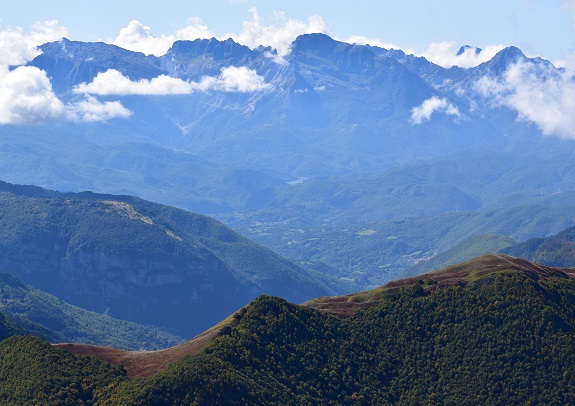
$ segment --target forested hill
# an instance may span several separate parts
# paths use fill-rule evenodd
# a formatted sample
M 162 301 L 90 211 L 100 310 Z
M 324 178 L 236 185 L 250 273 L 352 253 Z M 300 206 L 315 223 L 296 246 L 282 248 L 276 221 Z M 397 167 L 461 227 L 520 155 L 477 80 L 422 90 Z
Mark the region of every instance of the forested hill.
M 176 404 L 403 404 L 571 404 L 575 402 L 575 378 L 571 372 L 575 361 L 575 269 L 559 269 L 541 266 L 525 260 L 501 255 L 487 255 L 434 273 L 392 283 L 376 290 L 338 298 L 323 298 L 303 306 L 293 305 L 280 298 L 262 296 L 235 314 L 231 323 L 199 354 L 181 358 L 162 372 L 147 378 L 116 378 L 114 385 L 104 385 L 94 391 L 96 403 L 105 404 L 171 405 Z M 344 301 L 359 304 L 348 312 L 334 311 Z M 56 364 L 54 375 L 60 373 Z
M 278 298 L 261 297 L 237 315 L 238 324 L 198 356 L 184 359 L 152 378 L 124 382 L 104 395 L 105 403 L 174 404 L 178 403 L 215 404 L 406 404 L 567 404 L 575 402 L 575 379 L 571 373 L 575 360 L 575 312 L 575 281 L 570 272 L 544 267 L 515 258 L 487 256 L 425 277 L 396 283 L 384 290 L 379 301 L 347 318 L 338 317 L 303 306 L 292 305 Z
M 38 188 L 0 183 L 0 267 L 33 286 L 56 296 L 74 305 L 122 319 L 172 328 L 185 337 L 191 337 L 216 323 L 260 294 L 273 294 L 298 302 L 332 292 L 309 272 L 248 240 L 211 218 L 128 196 L 101 195 L 90 193 L 59 193 Z
M 575 266 L 575 227 L 569 227 L 563 231 L 552 236 L 544 238 L 537 238 L 531 239 L 523 243 L 504 249 L 503 252 L 511 255 L 520 256 L 547 265 L 559 267 L 566 267 Z

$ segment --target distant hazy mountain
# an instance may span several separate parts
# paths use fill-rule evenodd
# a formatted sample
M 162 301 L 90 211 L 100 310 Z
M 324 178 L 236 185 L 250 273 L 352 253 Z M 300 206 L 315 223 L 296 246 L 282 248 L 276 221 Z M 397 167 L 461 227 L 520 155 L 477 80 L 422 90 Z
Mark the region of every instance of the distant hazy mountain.
M 507 68 L 521 59 L 547 69 L 551 63 L 540 59 L 527 59 L 517 48 L 509 47 L 476 68 L 444 68 L 400 51 L 342 43 L 322 34 L 309 34 L 298 37 L 282 65 L 271 59 L 267 47 L 253 50 L 229 40 L 178 41 L 163 57 L 147 56 L 102 43 L 86 43 L 63 40 L 41 46 L 43 53 L 30 63 L 48 72 L 58 96 L 65 100 L 78 99 L 73 87 L 90 82 L 99 74 L 113 68 L 133 81 L 152 79 L 161 75 L 197 82 L 206 77 L 216 77 L 225 67 L 248 68 L 260 75 L 269 86 L 256 92 L 197 91 L 187 95 L 102 95 L 103 100 L 119 100 L 134 113 L 129 120 L 117 119 L 102 123 L 74 123 L 33 126 L 3 127 L 0 167 L 11 182 L 38 184 L 60 190 L 90 190 L 132 194 L 206 213 L 299 208 L 308 201 L 329 213 L 333 210 L 301 187 L 286 191 L 286 182 L 304 177 L 314 182 L 309 187 L 324 189 L 323 181 L 339 182 L 336 175 L 367 186 L 365 190 L 340 190 L 339 201 L 356 202 L 358 194 L 370 202 L 384 199 L 390 215 L 403 216 L 398 211 L 412 195 L 391 189 L 382 194 L 365 193 L 368 188 L 364 177 L 380 182 L 386 190 L 389 180 L 381 171 L 440 160 L 452 160 L 451 154 L 460 152 L 464 160 L 450 162 L 451 179 L 440 182 L 410 177 L 409 182 L 423 188 L 422 197 L 412 201 L 414 207 L 436 211 L 474 208 L 483 203 L 484 195 L 468 188 L 492 173 L 482 162 L 490 154 L 503 154 L 500 159 L 490 158 L 502 172 L 500 190 L 507 190 L 507 176 L 522 177 L 527 169 L 520 164 L 546 158 L 541 149 L 549 149 L 555 163 L 570 162 L 556 155 L 567 153 L 559 140 L 540 140 L 541 135 L 535 127 L 517 119 L 517 114 L 508 108 L 493 105 L 492 100 L 479 94 L 474 86 L 484 76 L 500 78 Z M 413 110 L 434 97 L 452 107 L 451 113 L 430 110 L 428 119 L 416 126 L 412 120 Z M 350 207 L 344 219 L 363 214 L 358 202 Z M 424 186 L 443 190 L 438 198 L 431 199 Z M 296 202 L 286 202 L 284 195 L 296 193 Z M 565 191 L 555 180 L 547 186 Z M 403 199 L 401 204 L 389 199 L 396 196 Z
M 23 280 L 72 304 L 122 319 L 173 328 L 186 337 L 203 330 L 262 293 L 281 295 L 297 303 L 331 291 L 305 270 L 246 239 L 211 218 L 126 196 L 100 195 L 88 193 L 64 194 L 33 187 L 18 186 L 2 183 L 0 187 L 0 265 Z
M 437 159 L 462 150 L 469 163 L 476 163 L 486 151 L 504 151 L 511 141 L 528 135 L 530 142 L 541 136 L 535 127 L 516 120 L 518 114 L 505 107 L 494 107 L 492 101 L 478 94 L 473 85 L 484 75 L 500 77 L 506 68 L 521 59 L 527 61 L 521 51 L 513 47 L 503 50 L 490 61 L 471 69 L 440 67 L 424 59 L 398 51 L 343 43 L 322 34 L 307 34 L 297 38 L 283 63 L 275 62 L 267 48 L 250 49 L 231 40 L 178 41 L 163 57 L 147 56 L 102 43 L 86 43 L 63 40 L 43 45 L 42 54 L 30 63 L 46 71 L 58 96 L 64 100 L 77 100 L 74 87 L 91 81 L 99 74 L 113 68 L 132 81 L 149 80 L 162 75 L 197 82 L 206 77 L 215 77 L 226 67 L 253 69 L 269 87 L 255 92 L 197 91 L 187 95 L 120 95 L 102 96 L 102 100 L 119 100 L 134 113 L 129 120 L 117 119 L 101 123 L 73 123 L 32 126 L 4 126 L 1 167 L 9 181 L 38 184 L 62 190 L 90 190 L 133 194 L 205 213 L 268 209 L 270 199 L 285 182 L 305 177 L 321 183 L 324 177 L 372 174 L 400 165 L 417 163 L 421 159 Z M 412 120 L 413 110 L 432 98 L 443 100 L 451 111 L 428 111 L 429 117 L 417 126 Z M 465 196 L 459 185 L 445 184 L 446 193 L 465 201 L 465 210 L 477 203 L 477 196 Z M 529 60 L 548 68 L 549 62 L 535 59 Z M 542 146 L 535 145 L 527 151 L 538 152 Z M 460 175 L 463 182 L 469 179 L 464 170 Z M 354 195 L 344 195 L 343 199 L 353 199 Z
M 196 82 L 205 76 L 216 76 L 225 66 L 246 67 L 254 70 L 271 85 L 266 91 L 252 93 L 222 92 L 196 93 L 185 96 L 119 97 L 135 114 L 129 121 L 115 120 L 106 125 L 90 125 L 88 131 L 115 134 L 98 136 L 110 143 L 124 141 L 145 140 L 169 147 L 176 147 L 219 163 L 277 172 L 290 176 L 312 176 L 350 171 L 365 171 L 387 167 L 406 158 L 437 156 L 501 139 L 501 134 L 485 120 L 466 115 L 465 119 L 455 119 L 446 115 L 423 126 L 415 126 L 410 123 L 411 110 L 433 96 L 445 97 L 424 79 L 394 58 L 379 54 L 370 47 L 346 44 L 322 34 L 307 34 L 297 38 L 285 64 L 279 64 L 267 56 L 268 49 L 251 50 L 232 41 L 202 40 L 176 42 L 167 54 L 159 58 L 123 50 L 115 46 L 98 43 L 83 43 L 64 40 L 42 46 L 43 53 L 31 63 L 46 71 L 62 97 L 70 97 L 73 86 L 91 82 L 98 72 L 114 69 L 135 81 L 154 77 L 163 74 Z

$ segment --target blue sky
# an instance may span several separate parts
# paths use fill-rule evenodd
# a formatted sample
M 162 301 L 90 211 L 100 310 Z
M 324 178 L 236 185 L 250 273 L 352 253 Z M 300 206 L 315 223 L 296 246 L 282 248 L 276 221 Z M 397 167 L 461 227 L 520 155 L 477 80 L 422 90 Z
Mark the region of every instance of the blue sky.
M 86 41 L 103 40 L 112 41 L 131 20 L 137 20 L 149 28 L 154 36 L 170 35 L 187 26 L 189 18 L 194 17 L 218 38 L 228 33 L 240 34 L 243 22 L 253 19 L 250 10 L 256 6 L 262 25 L 280 25 L 291 19 L 306 22 L 310 16 L 319 16 L 331 36 L 343 40 L 353 36 L 362 36 L 423 53 L 431 43 L 451 41 L 457 46 L 466 44 L 484 47 L 491 45 L 516 45 L 529 55 L 539 55 L 551 60 L 560 60 L 575 51 L 575 35 L 574 22 L 575 0 L 486 0 L 478 1 L 444 0 L 432 2 L 421 0 L 386 1 L 368 0 L 343 1 L 311 0 L 271 1 L 255 0 L 165 1 L 157 2 L 100 0 L 96 2 L 64 1 L 17 1 L 7 0 L 0 11 L 0 30 L 17 27 L 27 30 L 36 22 L 55 19 L 66 29 L 69 39 Z M 283 21 L 275 12 L 284 12 Z

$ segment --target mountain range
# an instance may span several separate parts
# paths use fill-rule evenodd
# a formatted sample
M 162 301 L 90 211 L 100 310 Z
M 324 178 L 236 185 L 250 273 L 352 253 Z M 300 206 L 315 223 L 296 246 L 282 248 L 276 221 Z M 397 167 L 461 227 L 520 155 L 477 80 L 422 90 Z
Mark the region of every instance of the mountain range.
M 65 39 L 40 46 L 41 54 L 28 64 L 46 71 L 56 96 L 65 103 L 77 103 L 89 96 L 100 103 L 118 102 L 132 113 L 129 119 L 113 118 L 103 121 L 63 121 L 26 125 L 3 125 L 0 143 L 0 167 L 5 181 L 73 192 L 88 191 L 136 196 L 211 216 L 286 255 L 292 251 L 285 236 L 290 230 L 365 226 L 369 230 L 381 223 L 417 218 L 425 223 L 457 211 L 487 216 L 492 211 L 540 205 L 543 218 L 573 207 L 574 174 L 572 140 L 549 136 L 542 126 L 505 100 L 501 91 L 513 92 L 507 74 L 514 69 L 528 69 L 533 81 L 561 77 L 562 71 L 541 58 L 528 58 L 516 47 L 505 48 L 488 61 L 473 68 L 445 68 L 398 50 L 343 43 L 323 34 L 305 34 L 294 40 L 289 55 L 279 59 L 271 48 L 249 48 L 229 40 L 178 41 L 161 57 L 128 51 L 109 44 L 77 42 Z M 352 288 L 365 289 L 392 279 L 412 264 L 394 260 L 393 271 L 381 273 L 377 266 L 359 269 L 375 277 Z M 566 218 L 561 228 L 551 228 L 541 221 L 522 239 L 519 223 L 504 235 L 520 240 L 549 236 L 575 223 Z M 288 259 L 314 266 L 314 270 L 347 273 L 350 267 L 343 261 L 315 261 L 296 254 Z M 161 79 L 188 88 L 184 95 L 159 84 Z M 314 240 L 319 253 L 332 251 L 331 245 Z M 422 251 L 439 252 L 451 247 L 432 246 Z M 106 87 L 98 78 L 106 78 L 119 85 Z M 453 245 L 470 236 L 461 230 Z M 494 227 L 477 233 L 501 233 Z
M 565 151 L 558 140 L 540 140 L 541 133 L 505 107 L 494 107 L 492 100 L 473 90 L 473 84 L 483 77 L 499 77 L 518 60 L 548 69 L 547 61 L 526 58 L 517 48 L 508 48 L 475 69 L 442 68 L 422 58 L 376 47 L 345 44 L 322 34 L 308 34 L 297 38 L 283 64 L 270 59 L 268 48 L 249 49 L 230 40 L 177 41 L 164 57 L 147 56 L 102 43 L 86 43 L 63 40 L 41 46 L 42 54 L 29 64 L 46 71 L 58 96 L 64 101 L 78 99 L 78 85 L 93 83 L 97 76 L 113 69 L 134 83 L 164 76 L 196 83 L 205 77 L 214 77 L 227 67 L 251 69 L 267 84 L 258 91 L 207 90 L 184 95 L 124 94 L 130 89 L 100 96 L 103 100 L 119 100 L 133 112 L 129 120 L 115 119 L 100 123 L 65 123 L 28 126 L 4 126 L 4 166 L 8 182 L 37 184 L 59 190 L 89 190 L 132 194 L 205 213 L 293 208 L 301 210 L 305 202 L 326 206 L 329 212 L 356 201 L 359 190 L 334 189 L 329 183 L 342 181 L 385 182 L 389 176 L 407 176 L 409 184 L 422 182 L 443 188 L 443 204 L 455 197 L 456 205 L 446 208 L 470 210 L 481 206 L 488 191 L 473 190 L 501 180 L 506 185 L 531 168 L 520 167 L 530 155 L 546 144 L 556 162 Z M 417 126 L 411 118 L 415 109 L 434 97 L 448 102 L 458 114 L 436 112 Z M 413 172 L 440 160 L 449 160 L 431 170 L 432 179 L 418 179 Z M 482 167 L 476 180 L 470 181 L 467 172 L 487 157 L 497 168 Z M 548 186 L 551 192 L 573 186 L 573 179 L 556 179 Z M 286 202 L 282 194 L 304 194 L 298 202 Z M 530 194 L 531 186 L 513 184 L 516 193 Z M 335 209 L 316 198 L 324 194 L 335 203 Z M 315 197 L 305 188 L 310 181 L 321 194 Z M 32 164 L 36 151 L 42 151 L 46 159 Z M 301 178 L 308 179 L 296 188 L 285 183 Z M 382 195 L 402 197 L 401 191 L 389 190 Z M 449 179 L 439 171 L 447 165 L 451 168 Z M 22 138 L 36 149 L 24 148 Z M 430 190 L 419 193 L 429 200 Z

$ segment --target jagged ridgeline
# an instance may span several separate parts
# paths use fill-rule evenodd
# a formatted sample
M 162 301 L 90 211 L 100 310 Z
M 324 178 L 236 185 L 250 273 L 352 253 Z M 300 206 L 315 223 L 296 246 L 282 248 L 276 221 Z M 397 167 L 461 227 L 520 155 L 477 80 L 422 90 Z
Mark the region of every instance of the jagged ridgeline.
M 329 289 L 303 269 L 242 237 L 217 221 L 204 216 L 126 196 L 98 195 L 90 193 L 58 193 L 34 187 L 18 186 L 0 183 L 0 267 L 33 286 L 80 307 L 126 320 L 176 329 L 179 334 L 190 337 L 204 330 L 263 293 L 277 295 L 299 302 L 330 293 Z
M 322 34 L 305 34 L 296 39 L 282 65 L 270 57 L 271 48 L 250 49 L 233 41 L 212 39 L 176 42 L 162 58 L 130 51 L 104 43 L 85 43 L 64 39 L 44 45 L 30 65 L 45 71 L 58 98 L 67 104 L 81 100 L 78 89 L 113 70 L 135 82 L 163 77 L 197 83 L 205 77 L 218 78 L 224 68 L 249 69 L 264 85 L 261 91 L 234 92 L 214 91 L 178 95 L 128 94 L 113 88 L 108 96 L 94 95 L 98 100 L 116 100 L 133 113 L 129 119 L 120 118 L 99 122 L 51 122 L 35 125 L 3 126 L 0 142 L 0 170 L 5 181 L 33 183 L 60 190 L 92 190 L 134 195 L 197 212 L 216 215 L 220 220 L 298 263 L 345 278 L 352 285 L 348 291 L 369 289 L 394 279 L 415 260 L 440 252 L 477 233 L 476 227 L 465 228 L 455 217 L 480 215 L 465 222 L 481 226 L 480 234 L 503 234 L 519 241 L 549 235 L 574 224 L 573 209 L 575 176 L 572 141 L 545 136 L 528 120 L 517 120 L 517 112 L 478 90 L 484 80 L 506 83 L 506 72 L 519 62 L 539 79 L 562 76 L 561 70 L 541 58 L 526 58 L 518 48 L 509 47 L 475 68 L 443 68 L 425 59 L 396 50 L 340 42 Z M 379 231 L 389 222 L 403 220 L 416 231 L 403 241 L 398 234 Z M 436 110 L 417 125 L 413 115 L 430 101 L 450 107 Z M 436 231 L 447 226 L 457 238 L 447 247 Z M 349 225 L 359 223 L 378 234 L 347 232 Z M 375 262 L 367 243 L 381 253 Z M 333 243 L 334 235 L 341 238 L 347 249 Z M 422 222 L 433 223 L 426 229 L 419 228 Z
M 132 379 L 117 378 L 117 384 L 95 388 L 95 400 L 101 404 L 173 405 L 178 404 L 560 404 L 575 403 L 575 378 L 572 373 L 575 362 L 575 312 L 575 269 L 557 269 L 502 255 L 489 255 L 430 274 L 394 282 L 375 290 L 339 297 L 323 297 L 299 307 L 278 298 L 262 296 L 234 315 L 209 346 L 201 354 L 181 358 L 162 372 L 148 378 Z

